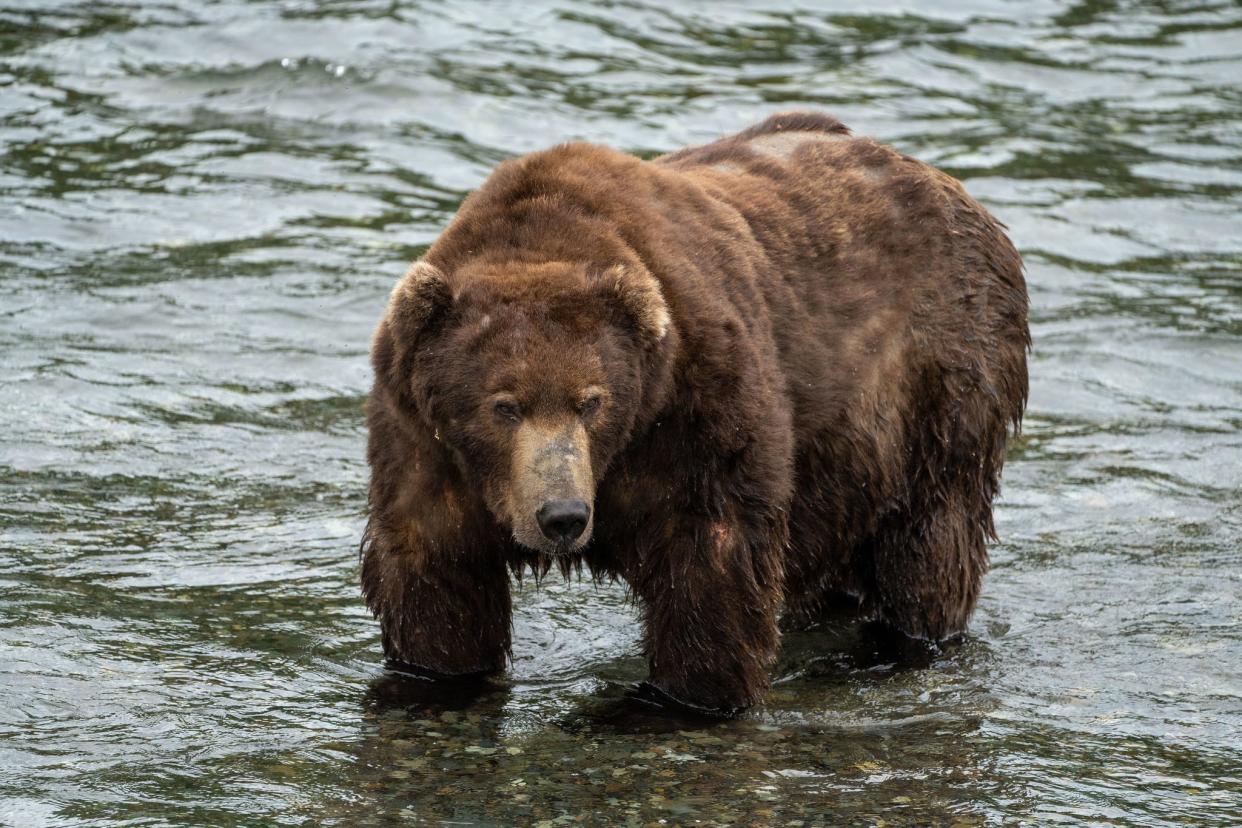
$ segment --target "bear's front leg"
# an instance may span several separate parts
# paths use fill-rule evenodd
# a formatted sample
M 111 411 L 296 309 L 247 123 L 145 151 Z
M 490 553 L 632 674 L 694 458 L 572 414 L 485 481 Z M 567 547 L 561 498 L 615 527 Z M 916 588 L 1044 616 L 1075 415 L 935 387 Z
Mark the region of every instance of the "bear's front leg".
M 777 618 L 782 586 L 782 552 L 785 529 L 760 520 L 748 524 L 725 517 L 716 519 L 682 517 L 665 527 L 661 541 L 650 547 L 633 582 L 642 602 L 645 626 L 644 650 L 650 664 L 650 685 L 684 706 L 716 714 L 731 715 L 759 701 L 769 685 L 768 669 L 775 659 L 779 640 Z
M 366 603 L 380 621 L 385 657 L 433 675 L 458 676 L 498 672 L 504 668 L 510 649 L 511 608 L 506 539 L 479 500 L 456 471 L 439 440 L 382 393 L 376 393 L 368 406 L 368 458 L 372 468 L 368 521 L 363 540 L 361 581 Z
M 381 622 L 383 650 L 387 658 L 436 677 L 461 676 L 502 671 L 510 650 L 511 608 L 508 574 L 503 560 L 484 546 L 472 545 L 459 538 L 440 543 L 420 538 L 415 530 L 407 528 L 406 537 L 397 540 L 391 532 L 369 530 L 363 553 L 362 580 L 367 604 Z

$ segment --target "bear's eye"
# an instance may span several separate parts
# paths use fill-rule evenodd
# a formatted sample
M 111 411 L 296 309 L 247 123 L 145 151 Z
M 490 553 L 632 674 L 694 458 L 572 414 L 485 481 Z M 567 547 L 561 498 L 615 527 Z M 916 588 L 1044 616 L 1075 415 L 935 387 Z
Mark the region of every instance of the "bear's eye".
M 520 422 L 522 418 L 521 410 L 516 401 L 509 399 L 501 399 L 494 402 L 494 411 L 501 418 L 514 423 Z
M 594 393 L 587 396 L 582 399 L 579 404 L 579 411 L 582 416 L 589 417 L 595 414 L 599 409 L 602 404 L 602 395 L 598 393 Z

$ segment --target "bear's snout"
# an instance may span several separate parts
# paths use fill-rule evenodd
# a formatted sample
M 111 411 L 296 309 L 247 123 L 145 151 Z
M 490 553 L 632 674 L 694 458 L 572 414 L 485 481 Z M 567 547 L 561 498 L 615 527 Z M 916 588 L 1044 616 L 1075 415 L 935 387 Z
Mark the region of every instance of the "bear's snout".
M 591 539 L 594 482 L 591 470 L 589 439 L 582 423 L 575 418 L 558 418 L 525 422 L 518 427 L 515 439 L 512 473 L 508 488 L 507 506 L 515 540 L 522 546 L 546 553 L 559 554 L 574 551 Z
M 536 511 L 536 519 L 545 537 L 559 544 L 569 543 L 581 536 L 589 520 L 590 508 L 583 500 L 556 500 L 546 502 Z

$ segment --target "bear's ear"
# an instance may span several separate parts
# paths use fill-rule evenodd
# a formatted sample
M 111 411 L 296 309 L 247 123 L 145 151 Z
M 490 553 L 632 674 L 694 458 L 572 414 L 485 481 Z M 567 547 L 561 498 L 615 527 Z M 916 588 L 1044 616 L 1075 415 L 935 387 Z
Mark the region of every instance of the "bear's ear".
M 396 341 L 396 345 L 399 350 L 410 348 L 420 336 L 452 306 L 453 298 L 443 274 L 438 268 L 422 260 L 413 263 L 405 275 L 393 288 L 384 320 Z
M 601 288 L 609 293 L 612 300 L 627 316 L 636 327 L 642 342 L 649 348 L 657 347 L 668 334 L 671 322 L 669 311 L 664 299 L 660 284 L 644 266 L 615 265 L 603 274 Z
M 420 336 L 446 314 L 452 304 L 452 296 L 441 271 L 428 263 L 417 260 L 392 290 L 388 306 L 372 340 L 371 357 L 374 375 L 401 389 L 407 381 L 415 346 Z

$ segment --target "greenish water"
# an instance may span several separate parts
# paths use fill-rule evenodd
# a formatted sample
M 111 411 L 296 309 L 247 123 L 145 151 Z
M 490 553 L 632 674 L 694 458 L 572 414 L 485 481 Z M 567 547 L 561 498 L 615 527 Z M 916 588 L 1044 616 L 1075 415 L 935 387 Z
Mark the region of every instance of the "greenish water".
M 0 825 L 417 824 L 985 825 L 1239 825 L 1242 814 L 1242 10 L 1237 3 L 1107 2 L 800 3 L 485 2 L 21 2 L 0 5 Z M 994 565 L 967 642 L 925 665 L 898 668 L 863 653 L 849 623 L 788 638 L 768 705 L 743 719 L 709 726 L 646 715 L 620 703 L 628 684 L 642 676 L 634 614 L 620 588 L 550 581 L 519 590 L 513 670 L 475 698 L 383 674 L 377 633 L 355 586 L 366 477 L 361 413 L 370 332 L 393 281 L 499 159 L 575 137 L 649 154 L 709 139 L 791 106 L 815 106 L 959 176 L 1010 228 L 1028 263 L 1034 340 L 1031 411 L 1006 471 Z

